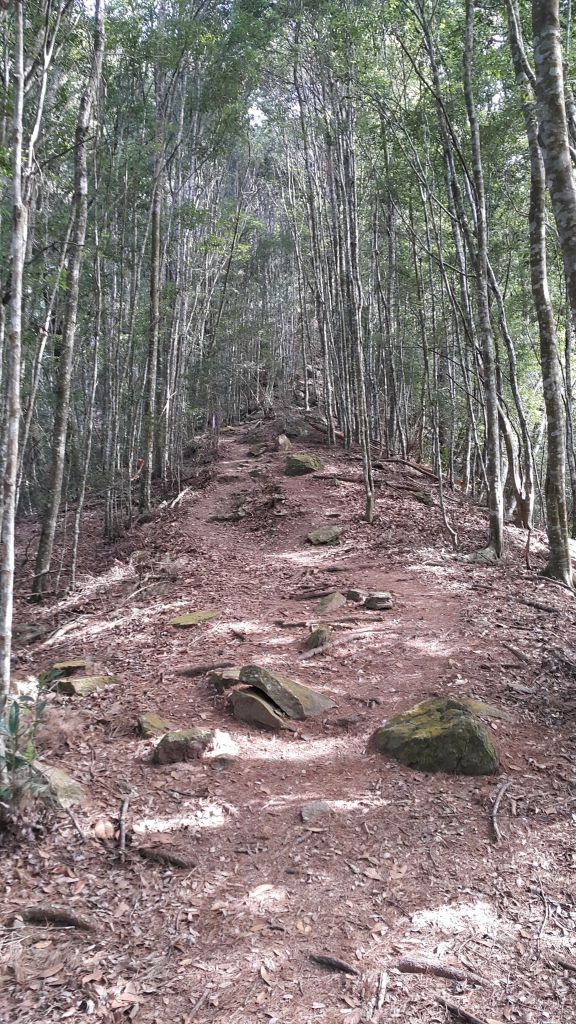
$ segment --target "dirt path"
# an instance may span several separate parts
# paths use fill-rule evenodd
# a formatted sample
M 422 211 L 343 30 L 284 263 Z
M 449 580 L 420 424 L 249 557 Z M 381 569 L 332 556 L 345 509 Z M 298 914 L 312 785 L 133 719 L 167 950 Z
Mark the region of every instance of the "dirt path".
M 575 604 L 570 596 L 521 570 L 520 540 L 510 531 L 511 562 L 498 568 L 483 568 L 454 559 L 442 534 L 440 515 L 404 488 L 412 483 L 433 494 L 430 481 L 404 467 L 386 466 L 374 528 L 360 522 L 360 486 L 327 478 L 358 469 L 351 456 L 311 448 L 326 462 L 323 478 L 286 478 L 280 453 L 249 458 L 245 430 L 225 434 L 215 478 L 203 492 L 189 492 L 111 552 L 85 551 L 82 591 L 58 606 L 59 632 L 33 648 L 22 648 L 18 675 L 46 667 L 60 657 L 90 656 L 121 676 L 123 684 L 87 700 L 53 698 L 42 756 L 73 774 L 89 792 L 89 804 L 76 815 L 86 840 L 82 843 L 66 816 L 37 843 L 4 859 L 5 907 L 12 914 L 32 899 L 66 904 L 98 921 L 97 934 L 27 925 L 1 932 L 2 1019 L 22 1023 L 82 1018 L 152 1022 L 355 1022 L 366 1020 L 378 975 L 387 972 L 387 992 L 380 1020 L 443 1021 L 440 995 L 488 1022 L 516 1021 L 554 1024 L 574 1020 L 574 973 L 557 965 L 574 957 L 575 792 L 573 683 L 551 660 L 554 646 L 574 644 Z M 426 776 L 365 752 L 368 735 L 389 714 L 434 693 L 467 694 L 497 702 L 508 716 L 492 725 L 510 787 L 500 809 L 503 842 L 494 844 L 489 810 L 501 777 L 476 779 Z M 331 695 L 338 706 L 321 720 L 306 722 L 298 734 L 256 732 L 237 723 L 203 678 L 183 678 L 178 669 L 219 661 L 272 666 Z M 133 724 L 144 710 L 157 712 L 180 726 L 199 724 L 217 730 L 215 748 L 202 762 L 161 767 L 149 764 L 152 743 L 137 738 Z M 368 612 L 349 603 L 321 618 L 335 626 L 328 652 L 304 661 L 298 646 L 317 617 L 305 591 L 352 588 L 390 590 L 396 598 L 392 612 Z M 134 845 L 165 842 L 187 853 L 195 867 L 171 870 L 130 853 L 121 865 L 113 841 L 98 838 L 127 794 Z M 483 986 L 399 973 L 401 956 L 429 956 L 485 976 Z M 480 546 L 484 520 L 464 498 L 454 497 L 451 510 L 469 547 Z M 222 615 L 194 631 L 177 631 L 166 624 L 175 613 L 216 608 Z M 333 523 L 347 526 L 339 547 L 314 548 L 304 542 L 310 528 Z M 309 957 L 324 952 L 353 964 L 358 976 L 329 972 Z M 238 492 L 247 492 L 246 517 L 238 523 L 210 521 L 229 511 Z M 301 805 L 314 799 L 330 803 L 330 814 L 302 822 Z M 266 508 L 272 483 L 282 487 L 285 500 Z

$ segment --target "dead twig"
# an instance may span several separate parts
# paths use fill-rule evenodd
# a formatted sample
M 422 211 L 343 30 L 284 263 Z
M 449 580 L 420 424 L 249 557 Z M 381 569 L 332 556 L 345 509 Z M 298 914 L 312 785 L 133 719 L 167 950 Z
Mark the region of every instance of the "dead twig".
M 124 861 L 125 857 L 126 839 L 126 818 L 129 805 L 129 797 L 125 797 L 122 801 L 119 816 L 119 836 L 118 841 L 119 853 L 121 861 Z
M 497 816 L 500 804 L 505 793 L 511 784 L 511 779 L 504 779 L 501 784 L 496 794 L 491 813 L 491 820 L 494 837 L 494 842 L 497 843 L 501 840 L 502 836 L 497 820 Z
M 344 961 L 329 955 L 319 954 L 309 954 L 309 958 L 314 962 L 329 969 L 356 976 L 359 974 L 359 971 L 351 965 Z
M 471 983 L 472 984 L 486 984 L 488 980 L 472 972 L 455 967 L 451 967 L 434 962 L 425 960 L 421 961 L 408 958 L 402 958 L 397 965 L 398 969 L 403 973 L 409 973 L 429 975 L 445 978 L 451 980 Z
M 386 995 L 388 981 L 388 977 L 387 973 L 382 971 L 378 973 L 374 995 L 371 999 L 367 999 L 363 1005 L 362 1012 L 361 1021 L 365 1022 L 378 1021 L 380 1014 L 380 1010 L 382 1009 Z
M 486 1020 L 478 1017 L 470 1012 L 459 1006 L 451 1003 L 442 997 L 437 997 L 436 1002 L 442 1006 L 446 1011 L 454 1016 L 458 1020 L 466 1022 L 466 1024 L 487 1024 Z

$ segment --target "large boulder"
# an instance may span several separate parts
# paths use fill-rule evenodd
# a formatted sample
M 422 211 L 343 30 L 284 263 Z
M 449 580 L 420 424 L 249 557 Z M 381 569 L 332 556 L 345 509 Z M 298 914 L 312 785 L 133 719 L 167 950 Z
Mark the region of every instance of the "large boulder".
M 496 773 L 499 763 L 497 754 L 491 738 L 485 728 L 464 702 L 448 697 L 441 697 L 422 701 L 407 711 L 390 719 L 375 731 L 369 742 L 369 750 L 388 755 L 409 767 L 426 772 L 442 772 L 467 775 L 484 775 Z
M 334 707 L 334 703 L 331 699 L 304 685 L 293 681 L 279 673 L 257 666 L 244 666 L 240 672 L 240 681 L 265 694 L 284 714 L 293 719 L 302 720 L 318 715 Z
M 298 476 L 310 474 L 324 467 L 320 459 L 313 455 L 308 453 L 294 453 L 287 456 L 285 466 L 285 475 L 290 476 Z
M 308 542 L 316 546 L 325 545 L 333 545 L 338 543 L 343 531 L 343 527 L 335 526 L 332 525 L 318 528 L 310 532 L 307 536 Z

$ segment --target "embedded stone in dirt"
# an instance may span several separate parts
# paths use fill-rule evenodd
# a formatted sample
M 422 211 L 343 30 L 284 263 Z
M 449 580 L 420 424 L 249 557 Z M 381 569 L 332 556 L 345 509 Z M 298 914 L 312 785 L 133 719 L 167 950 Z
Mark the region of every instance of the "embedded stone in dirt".
M 167 733 L 175 729 L 175 725 L 153 712 L 145 712 L 139 717 L 137 725 L 138 731 L 141 736 L 146 739 L 152 738 L 160 734 Z
M 209 685 L 213 687 L 216 691 L 220 693 L 238 683 L 240 679 L 240 668 L 232 667 L 228 667 L 217 670 L 214 670 L 209 673 L 207 681 Z
M 183 628 L 190 628 L 218 617 L 221 613 L 218 611 L 199 610 L 194 612 L 184 614 L 173 619 L 168 623 L 172 626 Z
M 260 443 L 258 444 L 254 444 L 248 448 L 248 454 L 255 458 L 259 458 L 268 451 L 268 445 L 265 443 Z
M 326 526 L 315 529 L 307 535 L 308 542 L 314 545 L 333 545 L 338 543 L 343 531 L 343 527 L 333 526 Z
M 34 767 L 45 780 L 54 799 L 61 807 L 66 808 L 76 804 L 85 804 L 86 796 L 81 784 L 59 768 L 35 762 Z
M 497 771 L 499 763 L 498 756 L 491 738 L 484 727 L 464 702 L 451 698 L 431 698 L 419 703 L 407 711 L 392 718 L 374 732 L 369 742 L 368 751 L 386 754 L 409 767 L 426 772 L 444 772 L 452 774 L 473 775 L 492 774 Z
M 331 807 L 326 801 L 311 801 L 306 803 L 301 807 L 300 814 L 301 820 L 305 823 L 313 822 L 319 818 L 327 815 L 331 813 Z
M 277 438 L 275 444 L 276 450 L 281 451 L 286 451 L 291 449 L 292 445 L 290 440 L 286 434 L 280 434 Z
M 232 693 L 230 700 L 234 717 L 238 720 L 251 725 L 255 725 L 274 730 L 285 729 L 294 731 L 294 727 L 285 715 L 281 713 L 280 709 L 275 707 L 254 689 L 240 689 Z
M 59 679 L 55 687 L 57 692 L 67 696 L 78 696 L 82 697 L 106 688 L 118 682 L 117 677 L 106 675 L 98 675 L 96 676 L 78 676 L 66 677 Z
M 285 467 L 285 475 L 292 476 L 297 476 L 310 474 L 324 467 L 320 459 L 313 455 L 308 453 L 295 453 L 287 456 Z
M 320 625 L 309 634 L 302 646 L 304 650 L 314 650 L 326 645 L 330 639 L 331 629 L 328 625 Z
M 368 591 L 357 589 L 351 589 L 346 592 L 346 600 L 354 603 L 358 603 L 362 604 L 366 599 L 369 595 Z
M 346 603 L 346 599 L 343 594 L 336 592 L 327 595 L 319 600 L 315 608 L 316 614 L 322 614 L 341 607 Z
M 170 731 L 164 735 L 154 750 L 152 758 L 153 763 L 163 765 L 201 759 L 212 738 L 212 734 L 197 727 L 191 727 L 187 729 Z
M 332 700 L 304 685 L 296 682 L 278 673 L 258 666 L 244 666 L 240 672 L 240 681 L 263 692 L 290 718 L 300 720 L 315 716 L 335 706 Z
M 371 610 L 386 610 L 391 609 L 394 605 L 394 600 L 392 596 L 389 592 L 370 592 L 364 602 L 364 607 Z
M 434 503 L 432 496 L 430 493 L 422 491 L 414 491 L 413 494 L 414 499 L 423 504 L 429 507 L 433 507 Z

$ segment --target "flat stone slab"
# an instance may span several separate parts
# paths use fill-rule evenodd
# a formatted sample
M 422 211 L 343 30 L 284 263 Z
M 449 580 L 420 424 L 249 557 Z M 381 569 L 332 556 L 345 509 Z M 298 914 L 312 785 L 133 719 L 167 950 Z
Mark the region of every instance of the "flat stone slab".
M 232 693 L 230 700 L 233 715 L 236 719 L 245 723 L 273 730 L 280 730 L 285 729 L 294 731 L 294 727 L 285 715 L 284 715 L 267 700 L 264 695 L 252 689 L 240 689 Z
M 346 599 L 344 595 L 336 591 L 335 593 L 329 594 L 319 600 L 315 607 L 316 614 L 323 614 L 341 607 L 346 604 Z
M 139 717 L 137 725 L 139 734 L 145 739 L 149 739 L 176 729 L 175 725 L 157 714 L 152 712 L 145 712 Z
M 338 544 L 344 528 L 336 526 L 324 526 L 311 531 L 307 536 L 308 542 L 316 546 L 325 545 L 333 545 Z
M 426 772 L 441 772 L 466 775 L 486 775 L 496 773 L 499 765 L 498 756 L 491 738 L 486 729 L 463 701 L 444 696 L 423 701 L 402 714 L 393 717 L 375 731 L 369 742 L 370 751 L 389 755 L 409 767 Z
M 98 676 L 65 676 L 59 679 L 55 688 L 57 692 L 67 696 L 76 696 L 83 697 L 118 683 L 118 678 L 114 676 L 102 675 Z
M 75 805 L 83 805 L 86 801 L 86 795 L 83 786 L 61 769 L 38 762 L 33 765 L 46 782 L 54 799 L 61 807 L 66 808 Z
M 323 465 L 320 459 L 313 455 L 308 453 L 295 453 L 287 455 L 285 466 L 285 475 L 292 476 L 308 475 L 322 469 Z
M 209 672 L 207 679 L 208 684 L 220 693 L 236 685 L 240 680 L 240 667 L 229 667 Z
M 394 597 L 388 592 L 370 592 L 364 601 L 364 607 L 370 610 L 390 610 L 394 605 Z
M 154 750 L 152 758 L 152 763 L 163 765 L 197 760 L 201 759 L 211 739 L 211 733 L 197 727 L 191 727 L 186 729 L 170 731 L 164 735 Z
M 335 706 L 334 702 L 322 694 L 302 684 L 296 682 L 276 672 L 257 666 L 246 666 L 240 670 L 240 681 L 262 692 L 268 697 L 291 719 L 302 720 L 321 714 Z
M 192 628 L 206 621 L 209 621 L 220 616 L 221 612 L 217 611 L 199 610 L 178 616 L 170 621 L 169 625 L 180 628 Z

